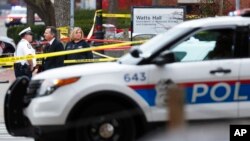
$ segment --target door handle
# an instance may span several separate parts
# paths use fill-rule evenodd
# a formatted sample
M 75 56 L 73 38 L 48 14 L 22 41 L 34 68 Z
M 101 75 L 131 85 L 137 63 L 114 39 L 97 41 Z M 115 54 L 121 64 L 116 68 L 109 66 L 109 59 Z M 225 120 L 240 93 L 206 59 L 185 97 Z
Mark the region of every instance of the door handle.
M 215 70 L 211 70 L 210 73 L 210 74 L 223 73 L 228 74 L 226 73 L 231 73 L 231 69 L 227 69 L 219 68 Z

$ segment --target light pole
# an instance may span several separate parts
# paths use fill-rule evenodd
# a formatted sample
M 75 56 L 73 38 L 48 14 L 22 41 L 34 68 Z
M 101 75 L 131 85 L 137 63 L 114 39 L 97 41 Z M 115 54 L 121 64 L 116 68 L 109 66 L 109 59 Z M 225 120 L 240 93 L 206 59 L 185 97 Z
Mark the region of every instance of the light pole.
M 70 3 L 70 29 L 73 29 L 74 25 L 74 8 L 75 0 L 71 0 Z
M 103 20 L 102 17 L 102 0 L 96 0 L 96 8 L 97 14 L 96 18 L 95 31 L 94 35 L 96 39 L 104 39 L 104 33 L 102 27 Z M 102 45 L 104 43 L 95 43 L 96 46 Z M 100 53 L 104 53 L 104 51 L 99 51 Z
M 240 0 L 235 0 L 235 10 L 239 10 L 240 8 Z
M 102 22 L 103 24 L 102 11 L 102 0 L 96 0 L 96 12 L 97 10 L 96 22 L 95 29 L 96 27 L 95 37 L 98 39 L 103 39 Z

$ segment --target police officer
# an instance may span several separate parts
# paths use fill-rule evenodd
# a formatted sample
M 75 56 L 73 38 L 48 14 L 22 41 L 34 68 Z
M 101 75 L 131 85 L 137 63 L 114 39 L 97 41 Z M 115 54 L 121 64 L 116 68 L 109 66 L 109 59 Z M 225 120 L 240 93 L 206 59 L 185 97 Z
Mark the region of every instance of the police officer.
M 32 42 L 33 38 L 33 34 L 30 27 L 23 29 L 19 34 L 19 35 L 21 38 L 21 39 L 18 44 L 17 47 L 15 54 L 15 56 L 20 56 L 35 55 L 35 51 L 31 45 L 30 43 Z M 14 63 L 14 69 L 16 78 L 22 76 L 26 76 L 30 78 L 30 80 L 32 76 L 32 72 L 35 65 L 36 66 L 36 58 L 29 60 L 21 60 Z
M 90 47 L 87 42 L 86 42 L 83 40 L 84 36 L 83 30 L 79 27 L 75 27 L 72 31 L 70 37 L 70 42 L 67 43 L 65 47 L 65 50 L 72 50 L 84 48 L 88 48 Z M 71 60 L 88 59 L 93 59 L 93 55 L 91 51 L 87 52 L 84 52 L 80 53 L 70 54 L 65 56 L 65 60 Z M 72 65 L 74 64 L 69 64 Z M 69 65 L 68 63 L 67 65 Z

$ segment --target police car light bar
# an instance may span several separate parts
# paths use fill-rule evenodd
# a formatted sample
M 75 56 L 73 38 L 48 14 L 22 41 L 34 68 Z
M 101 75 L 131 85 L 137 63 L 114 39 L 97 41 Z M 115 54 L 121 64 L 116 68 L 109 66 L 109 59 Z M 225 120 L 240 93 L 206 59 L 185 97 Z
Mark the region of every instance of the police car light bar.
M 250 17 L 250 8 L 245 8 L 247 9 L 238 10 L 229 12 L 228 16 L 229 15 L 230 16 L 239 16 L 246 17 Z

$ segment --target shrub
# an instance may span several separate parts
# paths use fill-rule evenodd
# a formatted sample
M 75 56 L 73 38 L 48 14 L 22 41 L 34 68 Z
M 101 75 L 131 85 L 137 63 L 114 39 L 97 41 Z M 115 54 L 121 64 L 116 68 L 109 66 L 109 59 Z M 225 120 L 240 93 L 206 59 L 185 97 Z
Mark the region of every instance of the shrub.
M 8 37 L 13 39 L 15 41 L 16 45 L 20 39 L 21 39 L 19 35 L 18 35 L 20 31 L 21 31 L 28 26 L 22 25 L 18 25 L 20 26 L 9 27 L 7 30 L 7 35 Z M 44 30 L 45 30 L 45 26 L 43 25 L 32 25 L 34 26 L 30 26 L 32 30 L 32 31 L 34 34 L 34 40 L 40 40 L 40 37 L 43 36 Z
M 86 37 L 89 33 L 89 31 L 90 31 L 93 24 L 93 19 L 95 14 L 95 10 L 76 10 L 75 13 L 74 17 L 75 23 L 75 27 L 80 27 L 82 28 L 85 35 Z M 7 36 L 11 38 L 12 38 L 17 44 L 20 39 L 20 38 L 18 34 L 21 30 L 27 27 L 26 25 L 19 25 L 21 26 L 9 27 L 7 30 Z M 34 34 L 34 40 L 40 40 L 40 37 L 42 37 L 45 29 L 45 25 L 35 25 L 31 26 L 32 31 Z M 116 21 L 116 27 L 119 28 L 130 28 L 130 19 L 126 18 L 117 18 Z M 108 18 L 103 18 L 103 23 L 107 23 Z M 127 11 L 123 11 L 120 13 L 130 13 Z M 104 13 L 106 13 L 105 10 Z
M 95 10 L 76 10 L 75 13 L 75 18 L 74 16 L 75 23 L 75 27 L 80 27 L 82 28 L 85 35 L 85 36 L 88 35 L 89 31 L 90 31 L 93 24 L 93 19 L 95 14 Z

